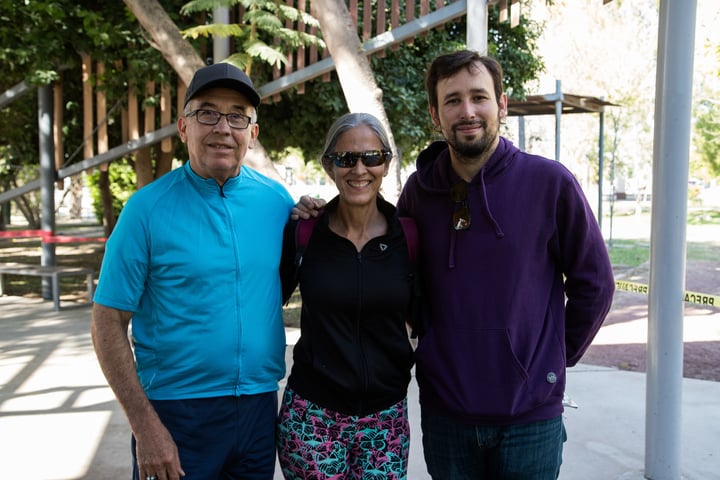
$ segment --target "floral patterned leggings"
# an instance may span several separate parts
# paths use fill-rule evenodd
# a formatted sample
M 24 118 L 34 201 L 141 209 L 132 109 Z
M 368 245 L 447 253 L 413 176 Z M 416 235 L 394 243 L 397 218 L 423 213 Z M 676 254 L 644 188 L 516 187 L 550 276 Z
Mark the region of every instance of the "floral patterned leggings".
M 406 398 L 385 410 L 366 416 L 351 416 L 323 408 L 301 397 L 291 389 L 286 388 L 278 417 L 277 440 L 279 462 L 285 479 L 328 480 L 371 480 L 375 479 L 392 480 L 405 480 L 407 473 L 410 434 Z

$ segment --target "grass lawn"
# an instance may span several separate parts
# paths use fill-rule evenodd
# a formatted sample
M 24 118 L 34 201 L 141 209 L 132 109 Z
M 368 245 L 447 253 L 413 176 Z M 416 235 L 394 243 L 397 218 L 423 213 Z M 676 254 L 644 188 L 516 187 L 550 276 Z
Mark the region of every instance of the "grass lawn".
M 612 264 L 617 266 L 634 267 L 641 265 L 649 261 L 650 257 L 650 243 L 646 240 L 622 239 L 613 238 L 608 247 Z M 716 238 L 714 242 L 686 241 L 687 260 L 702 261 L 720 261 L 720 238 Z M 688 225 L 694 227 L 706 225 L 711 226 L 720 226 L 720 210 L 697 209 L 688 211 Z M 650 221 L 648 216 L 644 221 Z

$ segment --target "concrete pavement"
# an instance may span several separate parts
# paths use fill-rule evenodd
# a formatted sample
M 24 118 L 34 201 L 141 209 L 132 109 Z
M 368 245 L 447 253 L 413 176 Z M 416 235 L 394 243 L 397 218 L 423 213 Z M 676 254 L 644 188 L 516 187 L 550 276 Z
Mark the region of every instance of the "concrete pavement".
M 34 299 L 0 296 L 0 478 L 29 480 L 130 479 L 129 428 L 97 364 L 89 336 L 90 309 L 86 306 L 53 312 L 52 303 Z M 568 392 L 579 408 L 566 410 L 565 419 L 569 439 L 566 444 L 561 480 L 642 480 L 644 470 L 645 374 L 588 365 L 580 365 L 568 371 Z M 682 446 L 682 473 L 685 480 L 720 480 L 720 383 L 685 378 L 683 385 L 682 436 L 678 440 Z M 428 480 L 422 455 L 417 386 L 413 380 L 410 388 L 409 399 L 412 433 L 409 480 Z

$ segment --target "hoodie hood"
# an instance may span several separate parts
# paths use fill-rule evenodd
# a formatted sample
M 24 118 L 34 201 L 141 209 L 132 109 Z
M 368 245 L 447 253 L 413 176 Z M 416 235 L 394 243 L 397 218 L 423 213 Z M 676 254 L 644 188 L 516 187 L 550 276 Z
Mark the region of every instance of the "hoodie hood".
M 448 196 L 451 186 L 462 180 L 452 169 L 448 144 L 444 141 L 435 141 L 419 154 L 416 164 L 418 186 L 428 194 Z M 493 215 L 490 202 L 487 195 L 487 185 L 492 183 L 512 162 L 518 150 L 507 139 L 500 137 L 497 147 L 487 162 L 473 179 L 468 183 L 468 197 L 479 195 L 481 199 L 482 212 L 493 226 L 497 238 L 504 238 L 504 232 Z
M 448 143 L 444 140 L 433 142 L 419 154 L 416 164 L 418 182 L 420 187 L 428 193 L 447 194 L 449 188 L 460 179 L 451 166 Z M 469 187 L 474 188 L 484 183 L 490 183 L 509 166 L 514 157 L 513 150 L 518 151 L 511 142 L 503 137 L 500 137 L 496 149 L 476 177 L 471 180 Z

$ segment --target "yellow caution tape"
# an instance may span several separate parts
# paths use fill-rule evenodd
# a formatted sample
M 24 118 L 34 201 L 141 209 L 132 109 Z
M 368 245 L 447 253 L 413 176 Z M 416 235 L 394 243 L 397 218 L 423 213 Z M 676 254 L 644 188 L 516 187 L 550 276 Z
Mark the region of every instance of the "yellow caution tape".
M 720 296 L 709 294 L 689 291 L 685 291 L 684 300 L 685 302 L 704 306 L 720 307 Z M 649 286 L 646 284 L 621 280 L 616 280 L 616 289 L 619 290 L 638 293 L 647 294 L 649 290 Z

